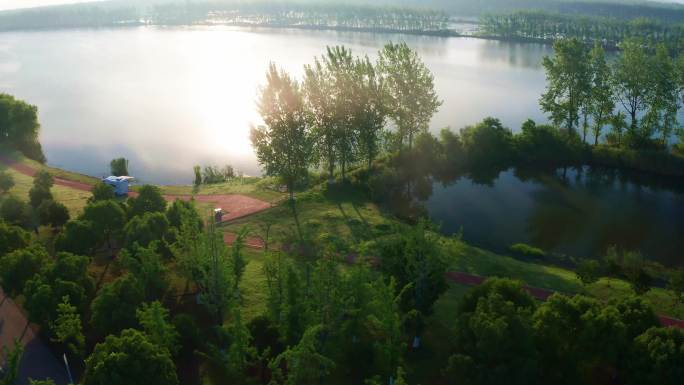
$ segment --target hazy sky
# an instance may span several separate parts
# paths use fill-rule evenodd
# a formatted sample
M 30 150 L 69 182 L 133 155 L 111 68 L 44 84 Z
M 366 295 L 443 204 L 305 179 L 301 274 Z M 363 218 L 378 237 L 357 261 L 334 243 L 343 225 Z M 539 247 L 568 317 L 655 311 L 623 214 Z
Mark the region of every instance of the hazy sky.
M 40 6 L 52 5 L 72 3 L 87 2 L 94 0 L 0 0 L 0 10 L 19 8 L 35 7 Z

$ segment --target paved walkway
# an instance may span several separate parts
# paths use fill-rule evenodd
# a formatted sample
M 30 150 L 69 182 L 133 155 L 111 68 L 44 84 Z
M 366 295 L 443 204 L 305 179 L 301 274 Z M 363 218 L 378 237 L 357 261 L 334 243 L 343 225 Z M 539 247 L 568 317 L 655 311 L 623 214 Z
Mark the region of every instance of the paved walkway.
M 52 378 L 57 385 L 64 385 L 68 383 L 63 363 L 56 357 L 52 353 L 39 337 L 36 331 L 30 326 L 20 309 L 11 298 L 6 296 L 0 287 L 0 347 L 13 348 L 15 339 L 21 342 L 25 350 L 21 361 L 17 385 L 27 385 L 30 379 L 41 379 Z M 0 351 L 0 362 L 4 361 L 4 355 Z

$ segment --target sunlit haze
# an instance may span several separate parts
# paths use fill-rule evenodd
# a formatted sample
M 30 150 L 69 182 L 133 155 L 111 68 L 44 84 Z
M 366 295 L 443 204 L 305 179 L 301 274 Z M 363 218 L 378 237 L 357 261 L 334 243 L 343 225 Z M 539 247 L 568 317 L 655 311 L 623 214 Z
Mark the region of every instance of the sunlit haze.
M 0 0 L 0 10 L 4 10 L 21 8 L 25 8 L 55 5 L 68 4 L 89 2 L 98 1 L 104 1 L 102 0 Z

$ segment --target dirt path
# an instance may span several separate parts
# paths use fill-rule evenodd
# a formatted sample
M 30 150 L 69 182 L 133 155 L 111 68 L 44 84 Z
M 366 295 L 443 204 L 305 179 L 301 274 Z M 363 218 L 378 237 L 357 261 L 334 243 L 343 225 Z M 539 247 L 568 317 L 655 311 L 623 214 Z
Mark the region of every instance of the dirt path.
M 216 208 L 222 208 L 225 214 L 222 219 L 223 222 L 230 221 L 257 213 L 272 207 L 270 203 L 242 195 L 234 194 L 224 194 L 222 195 L 197 195 L 193 198 L 198 202 L 211 204 Z M 0 161 L 16 171 L 28 176 L 34 177 L 36 169 L 6 157 L 0 156 Z M 55 177 L 54 180 L 55 185 L 66 187 L 82 191 L 92 191 L 92 186 L 88 184 Z M 172 202 L 178 199 L 189 201 L 193 197 L 188 195 L 163 195 L 167 201 Z M 129 196 L 134 197 L 138 195 L 136 192 L 130 192 Z
M 21 311 L 11 298 L 6 296 L 0 287 L 0 350 L 3 346 L 12 349 L 15 340 L 20 341 L 24 347 L 25 351 L 21 361 L 17 385 L 24 385 L 29 383 L 29 378 L 37 380 L 41 379 L 52 378 L 57 385 L 62 385 L 68 383 L 64 365 L 49 349 L 42 341 L 35 330 L 31 327 Z M 4 359 L 0 351 L 0 364 L 1 366 Z

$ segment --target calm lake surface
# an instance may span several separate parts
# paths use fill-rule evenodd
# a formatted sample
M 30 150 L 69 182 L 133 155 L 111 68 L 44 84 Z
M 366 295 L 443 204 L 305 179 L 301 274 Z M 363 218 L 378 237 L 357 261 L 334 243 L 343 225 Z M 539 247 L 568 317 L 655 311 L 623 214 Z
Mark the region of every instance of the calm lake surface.
M 50 164 L 97 176 L 106 175 L 111 158 L 125 156 L 131 160 L 131 173 L 140 180 L 158 183 L 191 183 L 193 164 L 230 164 L 252 176 L 259 173 L 249 141 L 249 126 L 260 122 L 255 105 L 258 86 L 264 83 L 266 71 L 271 60 L 297 76 L 303 75 L 303 66 L 324 52 L 327 45 L 346 45 L 356 54 L 376 57 L 377 51 L 390 40 L 404 40 L 421 55 L 435 75 L 437 90 L 445 105 L 431 123 L 435 130 L 448 126 L 460 128 L 493 114 L 515 129 L 527 118 L 543 119 L 538 107 L 538 99 L 544 87 L 544 75 L 540 65 L 542 57 L 550 53 L 550 48 L 540 45 L 504 43 L 466 38 L 444 38 L 364 33 L 211 27 L 169 28 L 144 27 L 138 28 L 0 33 L 0 91 L 13 94 L 39 107 L 42 126 L 41 140 Z
M 0 33 L 0 92 L 11 93 L 38 106 L 42 125 L 41 140 L 50 164 L 96 176 L 107 175 L 109 160 L 123 155 L 131 160 L 131 173 L 143 182 L 190 184 L 193 164 L 230 164 L 250 175 L 260 174 L 249 141 L 249 126 L 260 122 L 255 105 L 258 87 L 264 79 L 270 61 L 301 77 L 304 65 L 323 53 L 326 46 L 343 44 L 374 59 L 385 42 L 403 40 L 419 52 L 435 76 L 437 91 L 445 103 L 430 125 L 435 132 L 448 125 L 456 130 L 493 114 L 515 131 L 528 118 L 544 121 L 537 102 L 545 84 L 541 58 L 552 53 L 548 46 L 459 38 L 444 38 L 360 33 L 217 27 L 141 28 Z M 442 223 L 446 234 L 463 227 L 465 240 L 497 250 L 505 250 L 511 243 L 524 242 L 559 252 L 590 256 L 599 255 L 610 244 L 641 250 L 649 257 L 671 264 L 684 264 L 680 251 L 684 249 L 684 197 L 676 190 L 656 190 L 644 185 L 586 176 L 523 181 L 506 171 L 490 186 L 477 185 L 464 178 L 447 186 L 436 184 L 426 206 L 433 217 Z
M 450 184 L 434 183 L 432 196 L 424 203 L 430 215 L 438 223 L 442 223 L 442 231 L 448 234 L 458 233 L 462 228 L 464 240 L 484 248 L 504 252 L 514 243 L 527 243 L 551 252 L 594 259 L 603 256 L 607 248 L 614 245 L 624 250 L 639 251 L 646 258 L 672 266 L 684 266 L 684 186 L 659 187 L 655 180 L 638 182 L 614 171 L 585 169 L 567 171 L 565 177 L 560 170 L 555 174 L 546 174 L 532 178 L 520 178 L 512 170 L 501 173 L 490 185 L 478 184 L 467 178 L 462 178 Z

